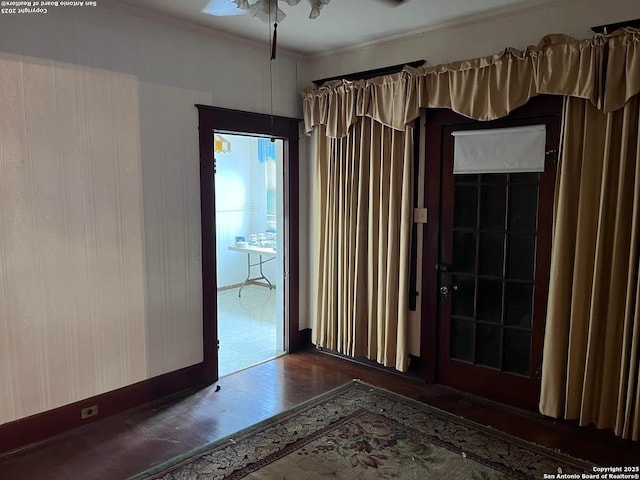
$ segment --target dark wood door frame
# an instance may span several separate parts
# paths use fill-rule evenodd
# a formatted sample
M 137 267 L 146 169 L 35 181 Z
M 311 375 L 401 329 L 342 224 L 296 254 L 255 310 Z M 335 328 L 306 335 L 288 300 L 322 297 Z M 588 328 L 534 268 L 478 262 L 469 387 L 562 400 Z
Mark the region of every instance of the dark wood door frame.
M 284 173 L 284 279 L 285 347 L 290 353 L 301 349 L 301 341 L 299 333 L 299 134 L 299 119 L 234 110 L 197 104 L 199 125 L 201 203 L 202 231 L 203 322 L 203 347 L 204 351 L 203 374 L 203 383 L 212 383 L 218 379 L 217 338 L 217 296 L 214 173 L 214 131 L 243 133 L 283 139 L 284 153 L 283 167 Z
M 450 110 L 438 109 L 431 109 L 426 111 L 426 124 L 424 125 L 426 137 L 426 153 L 425 204 L 428 210 L 428 221 L 424 238 L 422 279 L 421 361 L 421 376 L 428 382 L 437 382 L 437 360 L 439 348 L 438 314 L 439 302 L 438 290 L 439 274 L 437 267 L 439 262 L 441 217 L 441 190 L 442 170 L 441 159 L 443 151 L 443 137 L 448 126 L 477 123 L 478 121 L 464 117 Z M 552 116 L 560 118 L 562 113 L 562 96 L 540 96 L 530 100 L 526 105 L 492 124 L 504 126 L 504 122 L 536 116 Z M 492 122 L 487 122 L 487 128 Z

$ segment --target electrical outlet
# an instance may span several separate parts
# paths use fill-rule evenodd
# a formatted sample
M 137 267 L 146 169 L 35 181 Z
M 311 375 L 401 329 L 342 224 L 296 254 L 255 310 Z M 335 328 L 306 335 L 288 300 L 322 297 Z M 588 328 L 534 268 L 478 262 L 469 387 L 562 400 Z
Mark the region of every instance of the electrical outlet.
M 81 419 L 85 419 L 97 415 L 99 411 L 98 406 L 97 404 L 81 409 Z

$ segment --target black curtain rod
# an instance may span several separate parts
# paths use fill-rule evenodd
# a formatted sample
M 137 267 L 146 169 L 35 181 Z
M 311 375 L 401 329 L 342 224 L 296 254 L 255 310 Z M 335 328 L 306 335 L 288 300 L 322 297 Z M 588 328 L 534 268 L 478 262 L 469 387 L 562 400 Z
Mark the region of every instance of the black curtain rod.
M 628 27 L 636 28 L 640 28 L 640 19 L 636 19 L 634 20 L 630 20 L 622 22 L 615 23 L 597 26 L 591 27 L 591 30 L 596 33 L 609 34 L 621 28 Z
M 336 76 L 312 81 L 316 87 L 319 86 L 328 81 L 337 80 L 347 80 L 349 81 L 362 80 L 395 73 L 401 72 L 405 66 L 409 66 L 415 68 L 419 67 L 425 64 L 427 60 L 419 60 L 407 63 L 406 63 L 359 72 Z

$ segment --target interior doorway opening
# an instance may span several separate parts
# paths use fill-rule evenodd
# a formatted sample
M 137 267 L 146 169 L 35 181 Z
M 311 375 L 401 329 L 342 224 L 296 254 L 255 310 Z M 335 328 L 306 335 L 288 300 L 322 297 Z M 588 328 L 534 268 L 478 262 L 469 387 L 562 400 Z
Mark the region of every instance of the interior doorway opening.
M 223 376 L 273 358 L 285 353 L 284 329 L 283 194 L 283 140 L 242 134 L 216 131 L 214 135 L 215 171 L 215 210 L 218 341 L 219 376 Z

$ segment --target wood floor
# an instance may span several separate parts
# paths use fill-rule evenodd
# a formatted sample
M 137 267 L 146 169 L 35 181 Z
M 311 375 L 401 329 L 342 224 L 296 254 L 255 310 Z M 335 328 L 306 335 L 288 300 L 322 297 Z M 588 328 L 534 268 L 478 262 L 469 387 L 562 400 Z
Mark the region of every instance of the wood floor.
M 474 397 L 440 385 L 427 385 L 420 381 L 400 378 L 397 375 L 313 351 L 309 351 L 279 358 L 222 378 L 217 384 L 202 390 L 181 395 L 96 422 L 33 447 L 0 458 L 0 480 L 68 479 L 112 480 L 123 479 L 212 441 L 228 435 L 356 378 L 397 392 L 548 447 L 554 448 L 601 465 L 640 465 L 640 445 L 551 420 Z

